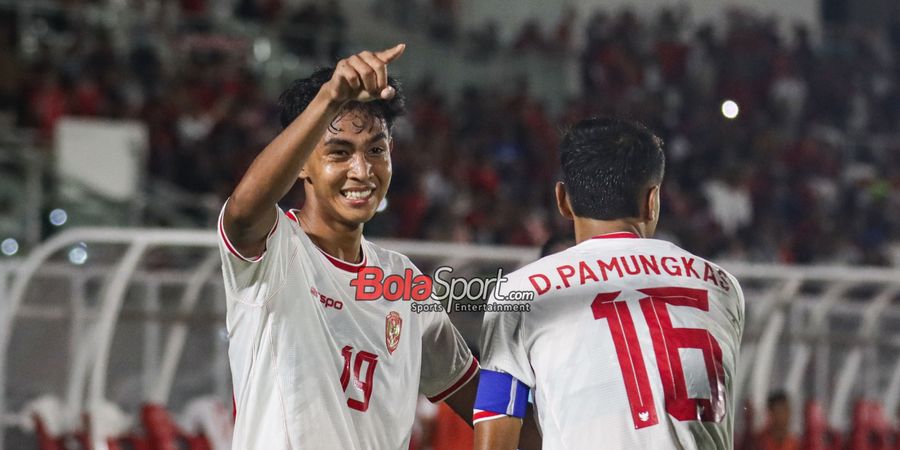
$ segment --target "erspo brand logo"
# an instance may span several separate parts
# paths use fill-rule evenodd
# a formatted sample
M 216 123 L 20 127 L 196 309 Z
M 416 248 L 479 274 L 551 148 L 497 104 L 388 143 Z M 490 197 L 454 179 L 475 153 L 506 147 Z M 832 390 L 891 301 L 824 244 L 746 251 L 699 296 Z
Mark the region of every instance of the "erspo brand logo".
M 314 299 L 318 299 L 325 309 L 332 308 L 339 310 L 343 310 L 343 302 L 332 298 L 320 293 L 315 287 L 311 287 L 310 292 Z

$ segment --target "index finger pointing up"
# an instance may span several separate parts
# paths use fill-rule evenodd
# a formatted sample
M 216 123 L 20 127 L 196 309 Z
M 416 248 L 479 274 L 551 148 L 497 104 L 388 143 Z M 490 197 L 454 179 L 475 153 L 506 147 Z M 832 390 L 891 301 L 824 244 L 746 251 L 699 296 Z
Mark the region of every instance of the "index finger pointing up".
M 397 59 L 404 52 L 406 45 L 401 43 L 391 48 L 375 53 L 376 57 L 386 64 L 391 62 Z

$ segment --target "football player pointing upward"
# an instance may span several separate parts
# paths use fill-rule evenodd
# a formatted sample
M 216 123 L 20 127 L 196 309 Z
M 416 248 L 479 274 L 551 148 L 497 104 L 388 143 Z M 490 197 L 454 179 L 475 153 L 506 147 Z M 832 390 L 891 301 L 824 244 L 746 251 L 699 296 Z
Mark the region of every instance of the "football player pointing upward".
M 356 301 L 350 283 L 363 266 L 376 266 L 387 274 L 403 274 L 407 268 L 419 273 L 406 256 L 377 247 L 362 238 L 363 224 L 374 216 L 391 180 L 391 124 L 403 106 L 397 83 L 387 76 L 387 66 L 404 52 L 403 44 L 384 51 L 359 53 L 295 83 L 281 95 L 283 131 L 256 158 L 224 207 L 219 222 L 220 242 L 227 299 L 227 324 L 236 409 L 233 448 L 242 450 L 319 449 L 408 449 L 418 393 L 434 401 L 446 399 L 449 405 L 469 419 L 478 365 L 445 313 L 411 314 L 408 302 Z M 275 205 L 300 178 L 306 199 L 302 210 L 284 213 Z
M 563 139 L 561 150 L 563 182 L 556 185 L 557 204 L 562 215 L 574 220 L 577 245 L 512 272 L 503 289 L 535 291 L 530 313 L 486 312 L 482 340 L 482 369 L 474 416 L 477 449 L 516 449 L 529 388 L 533 389 L 545 449 L 727 449 L 733 447 L 734 398 L 732 389 L 743 326 L 744 300 L 737 280 L 717 266 L 664 241 L 652 239 L 658 220 L 664 161 L 660 140 L 640 124 L 616 119 L 587 119 L 574 126 Z

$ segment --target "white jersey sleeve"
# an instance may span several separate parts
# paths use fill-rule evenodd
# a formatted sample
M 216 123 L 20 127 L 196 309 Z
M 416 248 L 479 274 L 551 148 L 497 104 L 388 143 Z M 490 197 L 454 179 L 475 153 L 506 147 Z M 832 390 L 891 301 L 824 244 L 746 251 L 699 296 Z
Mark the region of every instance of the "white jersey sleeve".
M 446 312 L 439 311 L 421 313 L 423 325 L 422 338 L 422 366 L 420 375 L 419 392 L 424 395 L 432 402 L 443 401 L 471 380 L 478 371 L 478 361 L 474 358 L 465 341 L 450 320 Z M 422 273 L 413 265 L 413 269 L 417 276 Z M 435 300 L 425 300 L 431 302 Z
M 735 291 L 735 298 L 737 299 L 738 307 L 736 308 L 735 319 L 733 323 L 736 329 L 732 331 L 738 336 L 737 342 L 742 342 L 745 320 L 745 299 L 744 294 L 739 282 L 735 276 L 727 272 L 728 281 L 729 280 Z
M 524 418 L 529 390 L 535 383 L 534 374 L 529 363 L 522 335 L 524 316 L 520 311 L 487 311 L 484 316 L 482 328 L 482 370 L 479 382 L 479 389 L 473 413 L 473 422 L 475 423 L 507 416 Z M 494 289 L 487 304 L 493 304 L 503 301 L 498 299 L 498 291 Z
M 528 360 L 521 334 L 524 318 L 521 312 L 497 312 L 491 311 L 484 314 L 482 330 L 482 367 L 485 369 L 509 374 L 530 387 L 534 385 L 534 375 Z M 496 291 L 491 294 L 488 304 L 499 302 Z
M 223 206 L 218 220 L 219 246 L 223 268 L 223 277 L 227 287 L 239 301 L 257 306 L 263 303 L 281 286 L 285 278 L 285 269 L 291 257 L 293 247 L 289 243 L 291 237 L 290 226 L 290 221 L 279 207 L 272 205 L 277 209 L 276 220 L 268 234 L 264 251 L 261 255 L 250 257 L 242 255 L 230 241 L 225 231 L 223 222 L 225 207 Z

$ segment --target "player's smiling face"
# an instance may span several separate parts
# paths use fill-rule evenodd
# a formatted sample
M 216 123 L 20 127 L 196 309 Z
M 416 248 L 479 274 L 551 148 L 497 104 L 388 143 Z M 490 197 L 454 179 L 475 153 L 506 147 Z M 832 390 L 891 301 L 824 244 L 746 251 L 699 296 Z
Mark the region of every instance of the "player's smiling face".
M 300 177 L 306 179 L 305 188 L 307 199 L 304 209 L 310 208 L 326 220 L 334 220 L 349 226 L 361 225 L 373 217 L 388 188 L 392 173 L 390 153 L 390 137 L 384 120 L 359 109 L 350 109 L 339 114 L 328 128 L 301 172 Z

